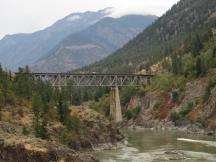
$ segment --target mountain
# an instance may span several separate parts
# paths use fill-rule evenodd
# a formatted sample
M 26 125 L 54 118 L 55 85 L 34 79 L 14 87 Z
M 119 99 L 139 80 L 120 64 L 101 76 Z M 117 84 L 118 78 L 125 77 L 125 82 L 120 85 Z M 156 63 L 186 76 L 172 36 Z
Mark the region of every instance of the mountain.
M 145 30 L 141 33 L 138 36 L 116 52 L 103 60 L 98 62 L 94 64 L 81 69 L 81 71 L 90 71 L 108 73 L 110 72 L 115 73 L 133 73 L 137 70 L 139 70 L 143 67 L 147 67 L 151 64 L 161 59 L 165 56 L 172 54 L 178 47 L 180 48 L 184 41 L 192 35 L 197 32 L 206 28 L 210 28 L 215 27 L 216 11 L 216 0 L 182 0 L 175 5 L 165 14 L 161 17 Z
M 42 57 L 43 57 L 56 45 L 61 41 L 68 36 L 73 33 L 79 32 L 94 24 L 109 14 L 109 8 L 95 12 L 73 13 L 62 19 L 58 21 L 51 26 L 43 30 L 34 33 L 28 34 L 22 34 L 8 35 L 3 38 L 0 42 L 0 63 L 8 69 L 12 70 L 16 70 L 20 66 L 24 66 L 33 63 Z
M 97 61 L 107 56 L 119 48 L 120 48 L 139 33 L 143 31 L 146 27 L 156 20 L 158 17 L 150 15 L 145 16 L 135 15 L 128 15 L 118 18 L 105 17 L 101 20 L 95 24 L 82 31 L 78 33 L 72 34 L 65 39 L 61 42 L 44 57 L 31 66 L 31 70 L 39 72 L 63 72 L 68 71 L 79 68 Z

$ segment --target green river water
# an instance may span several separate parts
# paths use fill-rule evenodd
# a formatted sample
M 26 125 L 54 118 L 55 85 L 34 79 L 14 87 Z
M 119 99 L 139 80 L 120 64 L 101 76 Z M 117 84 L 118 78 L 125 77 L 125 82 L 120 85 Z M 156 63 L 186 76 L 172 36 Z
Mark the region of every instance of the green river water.
M 134 129 L 123 130 L 123 133 L 126 137 L 126 141 L 124 145 L 121 146 L 114 150 L 108 150 L 95 152 L 95 156 L 102 162 L 171 162 L 216 162 L 216 138 L 202 135 L 198 135 L 190 134 L 182 132 L 174 131 L 159 131 L 143 129 L 139 129 L 133 130 Z

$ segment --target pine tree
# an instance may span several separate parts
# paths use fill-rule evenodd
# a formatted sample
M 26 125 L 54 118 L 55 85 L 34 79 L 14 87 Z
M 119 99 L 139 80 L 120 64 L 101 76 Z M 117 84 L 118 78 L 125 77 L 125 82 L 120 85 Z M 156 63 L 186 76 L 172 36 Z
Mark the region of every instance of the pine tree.
M 0 94 L 0 122 L 2 119 L 2 115 L 3 101 L 3 97 L 1 91 Z
M 87 91 L 84 91 L 83 100 L 84 101 L 88 101 L 89 100 L 89 96 Z
M 199 35 L 195 35 L 192 40 L 190 48 L 191 52 L 194 57 L 198 56 L 200 51 L 202 48 L 202 44 L 200 40 Z
M 212 51 L 212 55 L 214 59 L 216 56 L 216 47 L 213 47 Z
M 32 107 L 34 114 L 34 122 L 33 124 L 35 132 L 35 136 L 39 138 L 45 139 L 48 138 L 48 132 L 46 128 L 48 119 L 44 116 L 46 116 L 46 112 L 44 110 L 44 105 L 42 100 L 41 95 L 40 95 L 37 93 L 36 92 L 33 96 L 32 103 Z
M 59 121 L 64 124 L 65 124 L 66 119 L 69 113 L 69 109 L 67 104 L 66 101 L 63 100 L 62 95 L 63 94 L 60 94 L 58 104 L 58 109 L 59 117 Z
M 199 77 L 200 75 L 205 73 L 205 67 L 203 63 L 201 58 L 199 56 L 196 60 L 196 77 Z
M 47 125 L 47 121 L 45 117 L 43 117 L 42 120 L 40 127 L 40 135 L 39 133 L 40 137 L 40 138 L 45 139 L 47 139 L 49 137 L 48 132 L 46 127 Z
M 73 131 L 78 131 L 81 125 L 80 121 L 77 117 L 68 115 L 66 119 L 66 120 L 65 124 L 68 130 Z
M 19 72 L 16 77 L 15 81 L 16 85 L 15 83 L 15 90 L 17 91 L 15 91 L 18 96 L 25 97 L 26 99 L 30 99 L 32 96 L 34 86 L 34 82 L 33 78 L 30 73 L 30 71 L 28 67 L 23 68 L 19 68 Z
M 44 106 L 43 103 L 41 96 L 37 93 L 36 92 L 33 96 L 32 101 L 32 109 L 36 117 L 37 116 L 40 117 L 38 116 L 42 113 L 43 107 Z
M 181 74 L 182 72 L 182 62 L 180 57 L 178 56 L 176 55 L 178 54 L 174 54 L 173 56 L 172 54 L 172 72 L 175 74 Z

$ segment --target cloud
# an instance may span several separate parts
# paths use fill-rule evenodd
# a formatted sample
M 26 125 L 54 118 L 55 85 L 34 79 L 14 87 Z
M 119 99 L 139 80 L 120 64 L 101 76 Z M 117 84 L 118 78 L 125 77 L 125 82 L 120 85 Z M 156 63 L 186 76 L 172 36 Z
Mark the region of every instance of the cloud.
M 74 15 L 70 17 L 69 16 L 67 20 L 70 21 L 75 21 L 80 19 L 81 18 L 80 15 Z
M 42 29 L 52 24 L 56 21 L 70 14 L 75 12 L 94 11 L 109 7 L 114 7 L 115 11 L 111 16 L 117 17 L 126 14 L 154 14 L 159 16 L 161 15 L 174 4 L 179 0 L 78 0 L 80 1 L 74 0 L 0 0 L 0 38 L 7 34 L 11 34 L 23 32 L 27 33 Z M 76 18 L 72 18 L 73 21 L 79 17 L 74 17 Z

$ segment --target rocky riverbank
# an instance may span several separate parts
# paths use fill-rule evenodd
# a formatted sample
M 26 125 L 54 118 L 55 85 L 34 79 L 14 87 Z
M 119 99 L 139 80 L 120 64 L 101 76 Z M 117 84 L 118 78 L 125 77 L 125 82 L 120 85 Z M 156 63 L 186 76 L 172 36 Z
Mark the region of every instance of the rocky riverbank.
M 14 124 L 12 124 L 5 122 L 0 122 L 0 159 L 4 161 L 11 162 L 20 162 L 18 161 L 27 162 L 62 162 L 62 161 L 69 162 L 96 162 L 97 160 L 90 155 L 85 153 L 79 153 L 73 149 L 71 149 L 63 145 L 59 144 L 49 141 L 36 138 L 34 136 L 30 135 L 23 135 L 21 130 L 23 129 L 19 126 Z
M 31 117 L 32 115 L 28 109 L 23 108 L 24 112 L 23 111 L 22 117 L 18 115 L 17 117 L 11 115 L 11 111 L 4 110 L 4 114 L 9 114 L 10 120 L 4 116 L 3 121 L 0 122 L 0 158 L 2 161 L 13 162 L 64 162 L 98 162 L 91 154 L 91 150 L 92 152 L 96 147 L 100 147 L 100 149 L 109 149 L 113 146 L 119 141 L 123 140 L 123 136 L 116 127 L 111 124 L 104 116 L 94 111 L 87 108 L 80 107 L 78 108 L 72 108 L 71 115 L 79 118 L 80 130 L 75 132 L 65 131 L 64 125 L 58 122 L 50 122 L 47 127 L 49 135 L 49 138 L 45 140 L 39 138 L 35 138 L 33 131 L 31 127 L 33 121 Z M 15 110 L 18 108 L 10 108 Z
M 131 100 L 127 106 L 127 110 L 131 110 L 139 106 L 140 107 L 140 111 L 138 115 L 130 121 L 126 121 L 125 125 L 130 125 L 137 126 L 145 128 L 157 129 L 168 130 L 178 130 L 195 133 L 211 135 L 215 135 L 216 129 L 216 121 L 215 123 L 216 115 L 216 110 L 215 106 L 216 100 L 216 88 L 212 85 L 215 81 L 211 77 L 216 75 L 214 70 L 204 77 L 191 81 L 185 81 L 185 83 L 181 83 L 177 88 L 168 88 L 165 90 L 161 90 L 162 84 L 160 80 L 158 84 L 154 85 L 154 89 L 148 90 L 147 91 L 144 96 L 135 96 L 131 98 Z

